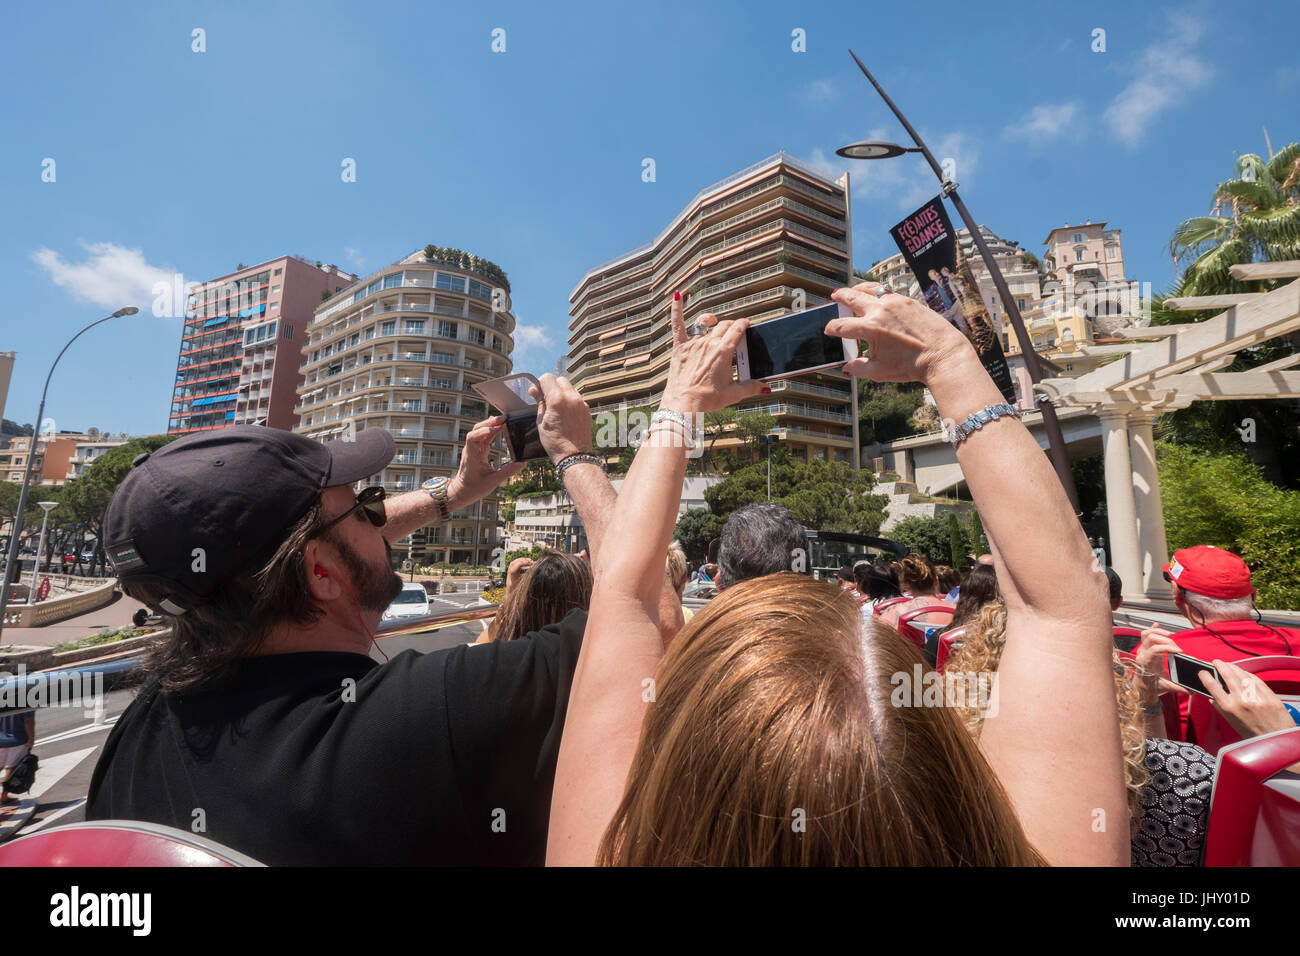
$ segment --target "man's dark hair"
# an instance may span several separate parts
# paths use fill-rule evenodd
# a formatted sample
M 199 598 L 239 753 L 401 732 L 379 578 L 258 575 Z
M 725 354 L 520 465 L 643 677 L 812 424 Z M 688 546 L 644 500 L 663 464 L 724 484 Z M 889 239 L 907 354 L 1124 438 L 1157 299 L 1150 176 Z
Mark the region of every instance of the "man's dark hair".
M 901 596 L 896 584 L 887 571 L 863 562 L 854 567 L 854 575 L 860 593 L 872 600 L 885 600 Z
M 805 529 L 788 509 L 777 505 L 762 503 L 745 506 L 733 512 L 724 525 L 719 550 L 718 588 L 722 589 L 742 581 L 792 569 L 792 562 L 796 552 L 808 548 Z
M 1122 579 L 1112 568 L 1108 567 L 1104 569 L 1108 580 L 1109 588 L 1109 598 L 1113 609 L 1120 603 L 1123 585 Z
M 277 625 L 283 622 L 308 625 L 322 615 L 304 581 L 302 551 L 319 525 L 319 502 L 294 526 L 269 560 L 259 568 L 252 568 L 221 585 L 208 600 L 180 615 L 167 617 L 171 632 L 169 638 L 152 648 L 145 663 L 145 672 L 158 677 L 163 693 L 175 694 L 194 689 L 222 677 L 236 662 L 253 655 Z M 122 590 L 135 599 L 153 606 L 166 591 L 162 585 L 123 579 Z

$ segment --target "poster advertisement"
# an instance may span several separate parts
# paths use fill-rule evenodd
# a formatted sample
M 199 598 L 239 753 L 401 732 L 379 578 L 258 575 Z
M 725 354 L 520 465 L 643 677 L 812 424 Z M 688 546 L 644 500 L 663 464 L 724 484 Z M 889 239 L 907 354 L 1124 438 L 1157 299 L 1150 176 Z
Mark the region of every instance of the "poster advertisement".
M 892 228 L 890 232 L 917 280 L 926 304 L 965 334 L 972 343 L 984 367 L 1007 401 L 1014 404 L 1016 400 L 1015 388 L 999 339 L 968 263 L 962 253 L 941 197 L 936 197 Z

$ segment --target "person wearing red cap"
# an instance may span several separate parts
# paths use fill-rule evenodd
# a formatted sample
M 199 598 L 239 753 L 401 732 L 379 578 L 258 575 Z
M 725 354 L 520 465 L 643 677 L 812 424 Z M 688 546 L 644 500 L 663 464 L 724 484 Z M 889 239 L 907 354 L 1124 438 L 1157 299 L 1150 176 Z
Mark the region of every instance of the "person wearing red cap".
M 1240 556 L 1208 544 L 1175 551 L 1170 562 L 1163 567 L 1164 577 L 1172 586 L 1175 605 L 1194 627 L 1172 634 L 1158 625 L 1143 631 L 1143 644 L 1165 643 L 1162 639 L 1170 639 L 1182 653 L 1210 663 L 1216 660 L 1233 662 L 1252 657 L 1271 655 L 1293 656 L 1300 647 L 1300 631 L 1263 624 L 1256 608 L 1250 570 Z M 1183 738 L 1187 738 L 1189 697 L 1180 693 L 1179 702 Z

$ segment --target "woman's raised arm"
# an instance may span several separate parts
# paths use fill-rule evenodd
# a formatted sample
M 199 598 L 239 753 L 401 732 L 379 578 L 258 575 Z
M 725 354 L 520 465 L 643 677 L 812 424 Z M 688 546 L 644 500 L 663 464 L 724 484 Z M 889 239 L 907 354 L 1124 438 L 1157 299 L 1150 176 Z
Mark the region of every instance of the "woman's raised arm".
M 956 447 L 956 456 L 995 549 L 997 577 L 1007 608 L 1007 638 L 995 685 L 996 713 L 985 721 L 980 745 L 1009 793 L 1029 839 L 1050 863 L 1078 865 L 1127 865 L 1129 833 L 1119 727 L 1111 661 L 1112 637 L 1107 584 L 1051 465 L 1026 427 L 1011 416 L 992 419 Z M 966 338 L 941 316 L 911 298 L 891 292 L 877 298 L 878 282 L 837 291 L 833 298 L 853 308 L 856 317 L 835 320 L 826 327 L 829 334 L 868 340 L 869 355 L 845 365 L 846 372 L 882 381 L 921 381 L 929 388 L 943 420 L 956 423 L 1004 400 Z
M 618 805 L 637 744 L 645 705 L 654 698 L 652 681 L 664 649 L 658 619 L 666 553 L 677 517 L 686 460 L 685 427 L 670 420 L 652 425 L 619 492 L 612 520 L 610 540 L 594 554 L 595 585 L 591 608 L 570 697 L 557 764 L 549 829 L 547 865 L 593 865 L 599 843 Z M 733 382 L 730 365 L 747 322 L 718 322 L 711 314 L 702 317 L 706 325 L 717 323 L 711 334 L 690 339 L 686 335 L 680 298 L 675 298 L 670 310 L 674 344 L 672 363 L 659 409 L 680 413 L 694 428 L 703 412 L 719 409 L 765 390 L 761 382 Z

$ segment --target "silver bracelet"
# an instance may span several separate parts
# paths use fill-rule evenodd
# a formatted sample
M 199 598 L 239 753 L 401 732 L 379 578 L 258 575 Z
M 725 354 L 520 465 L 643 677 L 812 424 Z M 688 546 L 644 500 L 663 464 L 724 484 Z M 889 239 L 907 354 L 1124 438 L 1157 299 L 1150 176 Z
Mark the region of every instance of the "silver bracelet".
M 1142 713 L 1148 716 L 1155 716 L 1163 714 L 1164 711 L 1162 702 L 1157 701 L 1155 704 L 1141 706 Z
M 563 484 L 564 475 L 571 466 L 582 463 L 594 464 L 603 467 L 603 460 L 591 453 L 574 453 L 564 458 L 553 467 L 558 481 Z
M 672 422 L 681 426 L 685 433 L 685 438 L 689 447 L 694 447 L 695 442 L 693 425 L 689 417 L 683 413 L 668 409 L 661 408 L 652 415 L 650 422 L 650 426 L 662 421 Z
M 1020 418 L 1020 412 L 1009 404 L 1004 402 L 996 405 L 989 405 L 967 417 L 964 421 L 954 427 L 945 439 L 954 447 L 985 425 L 999 418 L 1006 417 Z

